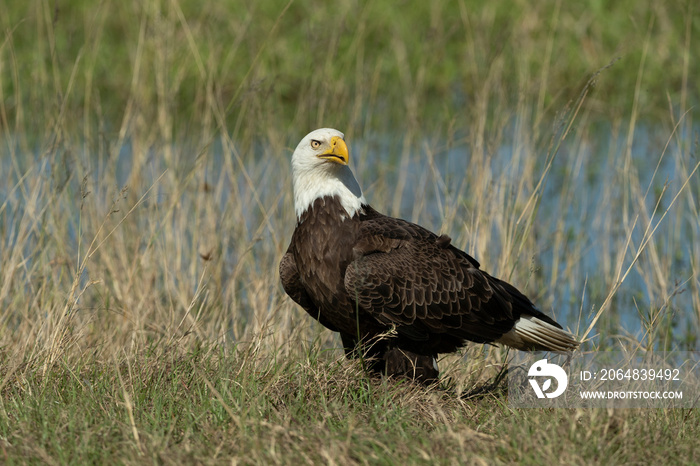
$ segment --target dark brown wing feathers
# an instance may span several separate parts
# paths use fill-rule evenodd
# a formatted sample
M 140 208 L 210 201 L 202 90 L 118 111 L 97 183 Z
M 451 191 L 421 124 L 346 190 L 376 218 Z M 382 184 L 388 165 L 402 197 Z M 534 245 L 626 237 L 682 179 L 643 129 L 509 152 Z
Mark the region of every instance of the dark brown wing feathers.
M 422 340 L 436 334 L 449 334 L 462 339 L 484 342 L 494 341 L 510 330 L 523 311 L 531 315 L 541 314 L 528 299 L 511 286 L 494 278 L 478 269 L 478 262 L 452 245 L 449 237 L 445 235 L 438 236 L 419 226 L 399 219 L 378 215 L 362 222 L 358 244 L 355 249 L 354 258 L 346 270 L 345 285 L 347 292 L 364 309 L 385 325 L 395 325 L 400 333 Z
M 280 264 L 280 276 L 285 291 L 312 316 L 328 328 L 342 333 L 345 341 L 357 340 L 358 329 L 362 339 L 396 328 L 402 348 L 426 355 L 453 351 L 469 340 L 482 343 L 493 342 L 511 330 L 521 314 L 532 315 L 560 328 L 558 324 L 535 308 L 529 299 L 512 286 L 479 270 L 479 263 L 467 254 L 452 245 L 449 236 L 435 234 L 413 223 L 383 215 L 366 206 L 361 214 L 350 220 L 342 216 L 340 204 L 331 198 L 323 198 L 315 201 L 309 211 L 302 215 L 289 247 Z

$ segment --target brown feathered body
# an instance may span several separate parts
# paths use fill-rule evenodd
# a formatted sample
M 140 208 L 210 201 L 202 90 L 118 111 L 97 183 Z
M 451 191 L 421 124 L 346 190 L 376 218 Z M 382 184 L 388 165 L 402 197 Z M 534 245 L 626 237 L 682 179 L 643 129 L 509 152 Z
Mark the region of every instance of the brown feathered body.
M 349 213 L 347 197 L 331 193 L 313 198 L 303 209 L 298 209 L 297 223 L 288 249 L 280 262 L 280 276 L 285 292 L 324 326 L 340 333 L 348 356 L 357 355 L 359 350 L 372 360 L 371 367 L 391 375 L 405 375 L 426 382 L 434 382 L 438 375 L 435 357 L 440 353 L 454 352 L 468 341 L 482 343 L 500 342 L 525 350 L 543 350 L 566 351 L 574 349 L 577 343 L 560 325 L 536 308 L 529 299 L 511 285 L 484 272 L 476 260 L 454 246 L 447 235 L 437 235 L 414 223 L 380 214 L 365 202 L 360 192 L 357 196 L 360 202 Z

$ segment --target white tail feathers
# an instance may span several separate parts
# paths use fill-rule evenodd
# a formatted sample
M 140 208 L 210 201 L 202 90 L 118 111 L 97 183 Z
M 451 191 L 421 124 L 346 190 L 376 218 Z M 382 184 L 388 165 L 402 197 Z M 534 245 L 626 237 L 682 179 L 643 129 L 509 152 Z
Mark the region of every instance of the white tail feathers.
M 568 332 L 554 326 L 533 316 L 521 316 L 510 331 L 495 342 L 507 345 L 520 350 L 531 351 L 542 351 L 569 352 L 574 350 L 579 346 L 579 342 Z

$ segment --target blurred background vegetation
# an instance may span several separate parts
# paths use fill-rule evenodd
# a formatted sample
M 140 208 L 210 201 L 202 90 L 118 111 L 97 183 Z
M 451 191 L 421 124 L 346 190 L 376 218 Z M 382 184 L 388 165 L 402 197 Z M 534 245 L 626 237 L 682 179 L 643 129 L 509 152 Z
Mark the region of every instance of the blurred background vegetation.
M 698 103 L 700 64 L 696 43 L 700 26 L 699 8 L 693 0 L 645 1 L 626 0 L 481 2 L 472 0 L 433 1 L 282 1 L 278 0 L 201 2 L 189 0 L 120 1 L 62 0 L 31 0 L 20 2 L 3 0 L 1 22 L 4 35 L 0 52 L 2 67 L 3 126 L 11 125 L 18 115 L 24 123 L 23 129 L 35 133 L 56 122 L 56 115 L 72 115 L 59 125 L 68 128 L 86 120 L 101 124 L 82 131 L 87 138 L 118 130 L 130 102 L 137 117 L 136 127 L 158 124 L 165 139 L 200 131 L 200 121 L 207 118 L 213 98 L 224 108 L 228 129 L 259 134 L 261 122 L 277 128 L 298 127 L 297 134 L 322 124 L 345 128 L 420 128 L 426 132 L 442 126 L 464 124 L 499 102 L 513 109 L 521 98 L 533 99 L 532 118 L 551 119 L 595 72 L 617 58 L 588 100 L 595 120 L 606 121 L 631 114 L 637 80 L 644 77 L 637 103 L 641 120 L 656 122 L 668 115 L 669 108 L 687 108 Z M 168 119 L 157 113 L 165 104 Z
M 690 109 L 698 104 L 700 65 L 696 44 L 700 20 L 694 1 L 483 2 L 469 1 L 231 1 L 151 0 L 143 2 L 34 0 L 15 2 L 0 0 L 3 37 L 0 47 L 0 123 L 3 140 L 0 231 L 3 235 L 5 281 L 0 290 L 0 303 L 9 303 L 13 286 L 29 292 L 12 298 L 25 317 L 7 307 L 6 321 L 31 322 L 35 276 L 63 264 L 43 302 L 62 302 L 51 290 L 70 289 L 67 307 L 121 310 L 138 316 L 130 325 L 140 329 L 150 312 L 168 334 L 200 298 L 213 309 L 202 314 L 219 337 L 243 335 L 249 322 L 278 316 L 289 326 L 289 312 L 280 312 L 276 266 L 294 225 L 288 159 L 299 138 L 317 126 L 343 129 L 353 151 L 353 164 L 370 200 L 381 210 L 453 235 L 455 243 L 480 259 L 489 271 L 524 284 L 544 310 L 552 309 L 585 328 L 597 321 L 609 336 L 646 330 L 646 339 L 679 338 L 686 347 L 695 347 L 700 292 L 695 255 L 700 232 L 695 171 L 696 131 Z M 141 257 L 143 268 L 128 271 L 128 257 Z M 168 293 L 178 294 L 179 307 L 167 302 Z M 663 331 L 650 331 L 650 323 L 663 323 Z
M 331 126 L 346 133 L 354 169 L 369 201 L 380 211 L 412 220 L 452 237 L 453 243 L 478 258 L 484 270 L 510 281 L 584 341 L 583 350 L 698 350 L 700 319 L 700 193 L 697 125 L 692 118 L 700 94 L 700 7 L 697 0 L 480 1 L 144 0 L 0 0 L 0 462 L 17 463 L 203 463 L 320 464 L 476 463 L 587 464 L 685 463 L 698 458 L 698 410 L 512 410 L 499 389 L 466 401 L 458 397 L 493 381 L 509 354 L 497 347 L 468 344 L 462 353 L 441 357 L 442 387 L 434 391 L 365 376 L 359 363 L 345 361 L 339 340 L 284 296 L 276 269 L 295 224 L 289 161 L 293 147 L 312 129 Z

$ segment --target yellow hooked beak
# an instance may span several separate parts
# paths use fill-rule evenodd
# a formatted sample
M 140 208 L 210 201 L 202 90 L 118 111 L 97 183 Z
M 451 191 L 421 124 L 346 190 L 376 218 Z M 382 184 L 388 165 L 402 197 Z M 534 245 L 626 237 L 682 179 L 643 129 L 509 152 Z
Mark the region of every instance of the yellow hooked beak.
M 349 153 L 347 145 L 343 139 L 338 136 L 334 136 L 331 138 L 330 147 L 326 151 L 318 155 L 318 157 L 331 161 L 345 165 L 348 165 L 349 159 Z

